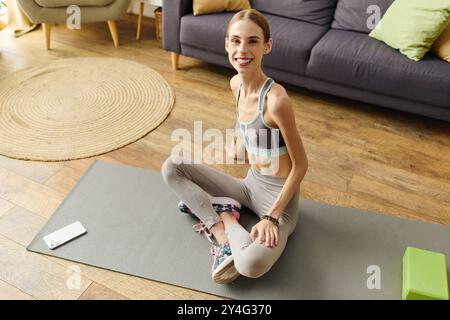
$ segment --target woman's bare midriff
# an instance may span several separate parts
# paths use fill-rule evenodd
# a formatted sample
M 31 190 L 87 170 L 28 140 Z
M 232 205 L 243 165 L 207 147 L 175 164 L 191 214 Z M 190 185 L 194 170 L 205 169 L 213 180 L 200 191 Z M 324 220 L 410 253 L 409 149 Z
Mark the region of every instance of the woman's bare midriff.
M 257 170 L 263 174 L 269 176 L 284 177 L 284 178 L 288 176 L 292 168 L 292 164 L 290 156 L 288 153 L 277 157 L 259 157 L 254 155 L 247 152 L 240 138 L 232 139 L 232 143 L 227 152 L 230 157 L 235 160 L 243 160 Z
M 292 165 L 291 160 L 289 154 L 285 154 L 278 157 L 270 157 L 272 158 L 264 157 L 259 157 L 249 154 L 248 155 L 248 159 L 251 166 L 255 169 L 262 173 L 263 175 L 281 177 L 287 177 L 291 171 Z

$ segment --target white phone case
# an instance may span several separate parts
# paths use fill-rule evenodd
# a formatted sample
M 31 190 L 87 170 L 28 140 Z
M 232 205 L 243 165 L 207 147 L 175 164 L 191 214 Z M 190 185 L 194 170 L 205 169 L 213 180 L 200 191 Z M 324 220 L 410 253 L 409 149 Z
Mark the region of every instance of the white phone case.
M 47 245 L 50 249 L 54 249 L 63 244 L 87 232 L 81 223 L 77 221 L 43 237 L 43 239 Z

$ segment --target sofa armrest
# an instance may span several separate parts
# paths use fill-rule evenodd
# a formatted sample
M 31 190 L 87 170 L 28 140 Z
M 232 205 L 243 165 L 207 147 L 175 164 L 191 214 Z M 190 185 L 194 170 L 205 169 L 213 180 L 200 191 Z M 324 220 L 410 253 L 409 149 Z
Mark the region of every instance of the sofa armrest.
M 192 0 L 163 0 L 163 48 L 166 50 L 178 53 L 181 53 L 180 36 L 180 29 L 181 17 L 193 11 L 192 6 Z
M 39 18 L 40 12 L 42 8 L 42 7 L 38 6 L 35 1 L 23 0 L 18 0 L 17 3 L 19 7 L 28 19 L 33 23 L 40 23 Z

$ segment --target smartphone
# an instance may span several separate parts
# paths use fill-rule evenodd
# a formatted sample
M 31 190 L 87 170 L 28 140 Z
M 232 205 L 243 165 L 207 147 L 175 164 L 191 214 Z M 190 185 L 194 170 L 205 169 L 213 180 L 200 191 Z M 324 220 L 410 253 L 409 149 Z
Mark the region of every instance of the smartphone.
M 47 245 L 50 249 L 54 249 L 65 243 L 78 237 L 86 233 L 87 231 L 79 220 L 73 223 L 51 233 L 43 237 L 43 239 Z

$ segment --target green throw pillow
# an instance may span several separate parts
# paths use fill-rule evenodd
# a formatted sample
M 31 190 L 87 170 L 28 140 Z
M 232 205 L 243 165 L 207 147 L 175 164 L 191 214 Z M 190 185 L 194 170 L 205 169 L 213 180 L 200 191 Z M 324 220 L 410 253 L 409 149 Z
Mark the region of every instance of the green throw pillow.
M 389 8 L 375 29 L 373 29 L 369 36 L 384 42 L 393 48 L 399 49 L 401 53 L 413 60 L 418 61 L 429 51 L 433 43 L 445 29 L 450 19 L 450 0 L 395 0 Z

